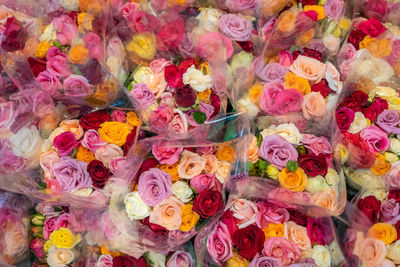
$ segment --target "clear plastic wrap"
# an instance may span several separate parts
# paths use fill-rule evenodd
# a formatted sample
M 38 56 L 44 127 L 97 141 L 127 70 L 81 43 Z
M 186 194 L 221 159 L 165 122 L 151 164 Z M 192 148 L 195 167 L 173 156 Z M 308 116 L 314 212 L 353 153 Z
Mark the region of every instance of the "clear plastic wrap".
M 252 181 L 247 183 L 240 184 L 236 193 L 230 195 L 224 214 L 216 224 L 208 226 L 196 236 L 195 245 L 198 263 L 202 266 L 238 266 L 242 265 L 257 266 L 263 263 L 272 266 L 299 266 L 296 264 L 309 264 L 305 266 L 341 266 L 345 260 L 337 242 L 332 221 L 329 217 L 314 218 L 304 215 L 302 211 L 281 202 L 281 196 L 271 197 L 267 196 L 263 197 L 265 191 L 271 189 L 264 184 L 257 181 Z
M 383 22 L 388 22 L 399 25 L 400 23 L 400 4 L 398 1 L 386 0 L 355 0 L 355 12 L 357 16 L 365 16 L 368 18 L 375 18 Z

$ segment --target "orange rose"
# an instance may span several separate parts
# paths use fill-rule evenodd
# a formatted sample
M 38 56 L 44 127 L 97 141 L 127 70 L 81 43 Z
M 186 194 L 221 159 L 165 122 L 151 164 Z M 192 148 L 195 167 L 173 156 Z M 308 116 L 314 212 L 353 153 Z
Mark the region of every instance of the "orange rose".
M 374 163 L 371 167 L 371 172 L 375 174 L 376 175 L 383 175 L 387 173 L 390 169 L 391 168 L 391 164 L 385 160 L 385 159 L 384 155 L 378 153 L 377 155 L 376 153 L 376 158 Z
M 229 145 L 223 144 L 225 145 L 222 145 L 218 146 L 215 154 L 218 159 L 219 160 L 223 161 L 223 160 L 231 162 L 233 161 L 234 155 L 235 152 L 233 147 Z
M 303 169 L 299 168 L 295 171 L 293 172 L 289 171 L 289 169 L 285 168 L 278 174 L 278 179 L 281 186 L 282 187 L 291 191 L 300 191 L 300 192 L 304 191 L 307 181 L 307 176 L 304 171 Z
M 95 158 L 94 154 L 87 149 L 81 145 L 80 145 L 76 154 L 76 158 L 77 160 L 89 163 L 93 160 L 95 159 Z
M 159 165 L 156 167 L 167 173 L 171 175 L 171 179 L 173 183 L 174 182 L 181 180 L 178 173 L 178 163 L 176 163 L 172 165 Z
M 289 9 L 281 13 L 281 14 L 279 17 L 277 24 L 277 29 L 282 32 L 289 32 L 294 31 L 297 14 L 293 9 Z
M 258 83 L 256 83 L 250 88 L 249 93 L 249 97 L 252 102 L 256 104 L 258 103 L 261 97 L 261 96 L 263 89 L 263 85 Z
M 313 38 L 315 34 L 315 32 L 314 28 L 312 28 L 307 31 L 301 34 L 296 40 L 296 45 L 299 46 L 306 46 Z
M 325 14 L 324 7 L 319 5 L 306 5 L 304 6 L 304 10 L 305 12 L 310 11 L 315 11 L 318 15 L 317 19 L 320 20 L 324 19 L 325 18 Z
M 259 149 L 259 148 L 257 145 L 257 138 L 254 136 L 253 136 L 249 145 L 249 146 L 247 150 L 247 156 L 248 160 L 254 164 L 258 161 L 259 157 L 258 155 Z
M 210 104 L 210 98 L 212 91 L 211 89 L 206 89 L 205 91 L 201 92 L 196 92 L 198 97 L 201 102 L 208 104 Z
M 304 95 L 309 94 L 311 91 L 311 87 L 308 81 L 308 80 L 305 79 L 301 77 L 297 77 L 296 75 L 291 72 L 287 72 L 285 75 L 285 79 L 284 83 L 285 89 L 295 89 L 302 93 Z
M 270 238 L 271 237 L 283 237 L 284 235 L 284 226 L 283 224 L 279 224 L 269 223 L 267 227 L 262 229 L 265 235 L 266 240 Z
M 79 8 L 83 11 L 88 12 L 88 11 L 96 13 L 101 11 L 102 10 L 102 6 L 100 2 L 97 0 L 79 0 Z
M 264 6 L 264 14 L 270 17 L 281 11 L 289 2 L 289 0 L 268 0 L 270 1 L 265 1 Z
M 71 63 L 76 64 L 87 64 L 90 59 L 88 49 L 83 45 L 79 44 L 71 47 L 68 54 L 68 59 Z
M 375 39 L 369 43 L 366 48 L 367 48 L 368 52 L 369 50 L 373 56 L 380 58 L 386 57 L 390 55 L 392 50 L 392 46 L 390 40 L 384 39 Z
M 327 114 L 327 108 L 325 100 L 321 94 L 320 92 L 312 92 L 304 96 L 304 100 L 302 105 L 302 109 L 304 117 L 307 119 L 315 118 L 319 118 Z
M 57 126 L 60 118 L 57 115 L 53 114 L 48 114 L 39 121 L 38 128 L 41 130 L 53 130 L 58 127 Z M 56 116 L 58 117 L 55 117 Z
M 182 221 L 182 208 L 184 207 L 184 203 L 173 196 L 169 198 L 162 201 L 155 206 L 151 214 L 149 219 L 150 223 L 157 224 L 164 227 L 168 230 L 177 230 L 180 228 Z
M 392 225 L 388 223 L 375 223 L 368 231 L 368 236 L 382 241 L 387 245 L 388 245 L 397 240 L 397 233 L 396 228 Z

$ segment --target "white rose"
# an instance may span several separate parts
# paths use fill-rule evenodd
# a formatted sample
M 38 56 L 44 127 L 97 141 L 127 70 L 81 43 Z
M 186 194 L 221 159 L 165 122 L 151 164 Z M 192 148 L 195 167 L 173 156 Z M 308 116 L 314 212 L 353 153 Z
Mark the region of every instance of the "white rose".
M 359 189 L 363 188 L 367 190 L 370 189 L 380 188 L 384 187 L 383 181 L 382 180 L 380 176 L 375 175 L 368 169 L 361 169 L 357 170 L 345 169 L 348 179 L 348 181 L 353 188 Z
M 47 257 L 47 262 L 50 267 L 63 267 L 69 264 L 74 260 L 74 256 L 73 252 L 69 249 L 59 248 L 54 247 L 56 246 L 52 246 L 48 252 Z
M 138 67 L 133 75 L 133 79 L 138 83 L 145 83 L 146 80 L 148 76 L 153 74 L 153 73 L 149 67 L 141 66 L 139 67 Z
M 332 35 L 328 35 L 324 37 L 323 37 L 322 41 L 324 45 L 327 49 L 329 54 L 332 55 L 336 54 L 338 52 L 340 45 L 340 39 Z
M 219 19 L 222 14 L 219 10 L 211 8 L 207 8 L 203 10 L 202 10 L 196 18 L 199 22 L 199 26 L 205 30 L 206 31 L 210 32 L 214 32 L 218 31 L 218 23 Z
M 355 115 L 354 120 L 351 124 L 348 130 L 349 133 L 355 134 L 367 127 L 367 121 L 365 117 L 362 112 L 356 112 Z
M 154 251 L 151 251 L 147 252 L 147 259 L 151 261 L 152 263 L 152 265 L 150 266 L 157 267 L 165 267 L 166 265 L 166 256 L 160 253 L 152 252 Z
M 150 215 L 151 208 L 144 203 L 139 194 L 137 191 L 126 194 L 124 198 L 125 209 L 127 213 L 130 220 L 136 220 L 143 219 Z
M 247 96 L 240 99 L 237 104 L 237 109 L 239 112 L 243 112 L 247 113 L 248 116 L 253 117 L 257 116 L 257 115 L 259 112 L 259 108 L 252 102 L 248 96 Z
M 85 197 L 89 197 L 93 191 L 93 188 L 82 188 L 73 192 L 72 193 L 73 195 L 78 196 Z
M 60 0 L 59 2 L 64 8 L 65 9 L 68 11 L 74 11 L 78 9 L 79 7 L 79 0 Z
M 324 178 L 320 175 L 317 176 L 312 178 L 307 179 L 305 190 L 313 194 L 329 189 L 329 185 L 326 182 Z
M 319 245 L 315 245 L 312 249 L 309 254 L 309 257 L 313 258 L 315 261 L 318 267 L 330 267 L 331 265 L 331 256 L 329 251 L 325 246 Z
M 361 59 L 353 63 L 353 70 L 359 75 L 363 77 L 367 77 L 371 79 L 375 84 L 379 84 L 388 80 L 394 75 L 394 71 L 390 64 L 386 61 L 380 58 L 371 57 L 370 53 L 366 49 L 362 49 L 357 52 L 357 57 Z
M 40 136 L 40 134 L 37 128 L 33 126 L 29 128 L 26 127 L 21 129 L 14 135 L 9 138 L 11 145 L 13 151 L 15 155 L 23 157 L 30 160 L 32 165 L 39 163 L 42 145 L 44 141 Z
M 251 65 L 254 59 L 254 56 L 250 53 L 244 52 L 246 51 L 241 51 L 240 53 L 236 54 L 232 57 L 230 65 L 233 74 L 234 73 L 235 73 L 238 68 L 241 67 L 245 67 L 250 68 Z
M 400 264 L 400 240 L 397 240 L 396 242 L 392 244 L 387 246 L 388 251 L 386 257 L 393 261 L 396 264 Z
M 332 257 L 332 265 L 336 266 L 340 266 L 341 263 L 344 262 L 345 259 L 343 254 L 336 240 L 335 240 L 330 244 L 329 249 L 330 253 Z
M 400 155 L 400 140 L 396 138 L 390 138 L 390 151 L 391 151 L 396 154 L 399 155 Z
M 389 193 L 389 191 L 384 189 L 372 189 L 374 190 L 369 190 L 365 191 L 361 194 L 360 198 L 362 198 L 362 199 L 368 196 L 373 196 L 377 199 L 383 202 L 384 201 L 385 201 Z
M 39 38 L 39 41 L 43 42 L 45 41 L 49 42 L 55 40 L 57 40 L 56 33 L 56 29 L 54 28 L 52 23 L 50 23 L 45 29 L 42 34 Z
M 292 123 L 283 123 L 285 124 L 280 124 L 280 125 L 276 127 L 276 134 L 280 135 L 282 137 L 287 141 L 290 143 L 294 144 L 298 144 L 301 142 L 302 138 L 302 136 L 300 132 L 296 126 Z
M 187 183 L 180 181 L 178 181 L 171 185 L 171 187 L 172 193 L 179 199 L 183 202 L 186 203 L 193 199 L 193 192 L 189 185 Z
M 231 163 L 227 161 L 219 161 L 217 165 L 218 165 L 217 169 L 216 174 L 215 173 L 217 179 L 223 184 L 225 183 L 227 177 L 228 177 L 231 165 Z
M 106 64 L 110 71 L 112 75 L 118 79 L 121 82 L 125 81 L 127 78 L 127 74 L 123 68 L 122 65 L 122 63 L 119 58 L 112 56 L 111 56 L 107 58 Z
M 204 75 L 202 71 L 196 69 L 194 65 L 192 65 L 192 66 L 188 68 L 186 72 L 183 75 L 183 83 L 186 84 L 190 84 L 190 85 L 194 90 L 198 92 L 202 92 L 212 87 L 212 79 L 210 75 Z
M 339 182 L 339 176 L 336 170 L 332 169 L 333 168 L 328 168 L 327 173 L 325 177 L 325 179 L 328 185 L 331 186 L 337 186 Z

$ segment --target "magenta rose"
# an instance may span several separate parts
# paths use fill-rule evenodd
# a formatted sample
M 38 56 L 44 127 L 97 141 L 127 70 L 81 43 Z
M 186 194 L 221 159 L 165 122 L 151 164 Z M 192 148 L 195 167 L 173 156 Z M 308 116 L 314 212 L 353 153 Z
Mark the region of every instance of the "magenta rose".
M 44 252 L 43 246 L 44 244 L 44 240 L 38 239 L 40 238 L 36 238 L 32 240 L 30 244 L 30 248 L 38 258 L 42 258 L 43 257 L 45 253 Z
M 44 239 L 48 239 L 50 238 L 50 234 L 54 231 L 57 230 L 55 226 L 55 225 L 57 218 L 55 217 L 49 217 L 47 218 L 46 218 L 44 223 L 43 230 L 43 237 Z
M 276 81 L 283 82 L 284 80 L 285 74 L 289 71 L 288 67 L 283 66 L 279 63 L 273 62 L 264 66 L 261 64 L 257 64 L 256 74 L 259 78 L 265 82 L 271 82 Z
M 381 130 L 381 129 L 374 125 L 370 125 L 361 131 L 360 136 L 362 139 L 366 141 L 369 147 L 370 152 L 375 153 L 382 152 L 388 150 L 390 145 L 390 141 L 388 138 L 386 133 Z
M 53 97 L 61 97 L 61 95 L 59 91 L 62 87 L 61 83 L 58 79 L 52 72 L 48 71 L 42 71 L 36 78 L 39 83 L 43 89 Z
M 226 226 L 222 223 L 218 223 L 217 225 L 208 237 L 207 242 L 207 249 L 210 256 L 217 264 L 221 265 L 225 262 L 230 258 L 231 258 L 233 254 L 232 249 L 232 241 L 228 230 Z
M 78 29 L 77 25 L 73 20 L 72 18 L 67 15 L 63 15 L 56 17 L 52 22 L 55 29 L 57 29 L 56 35 L 58 40 L 59 40 L 61 45 L 70 45 L 72 44 L 72 40 L 78 36 Z
M 289 242 L 286 238 L 282 237 L 271 237 L 265 241 L 264 247 L 262 251 L 262 254 L 267 257 L 277 258 L 284 266 L 289 265 L 295 263 L 301 259 L 301 251 L 297 244 Z
M 52 165 L 51 169 L 51 173 L 56 179 L 60 185 L 63 191 L 69 193 L 75 190 L 78 190 L 83 188 L 92 187 L 92 182 L 89 175 L 87 171 L 87 163 L 70 158 L 63 157 L 57 162 Z
M 308 151 L 317 156 L 321 154 L 321 155 L 325 154 L 332 154 L 333 150 L 331 145 L 328 140 L 324 137 L 318 137 L 314 135 L 310 134 L 303 134 L 302 138 L 302 142 L 307 149 Z
M 84 36 L 83 39 L 85 43 L 85 47 L 89 50 L 89 55 L 92 59 L 93 58 L 100 60 L 103 58 L 103 43 L 101 38 L 97 34 L 93 32 L 90 32 Z
M 286 167 L 288 161 L 297 161 L 298 155 L 296 150 L 293 145 L 288 142 L 282 137 L 276 134 L 275 135 L 271 135 L 264 138 L 261 144 L 259 151 L 259 156 L 273 165 L 280 169 L 282 169 Z
M 111 115 L 111 119 L 112 121 L 116 121 L 120 122 L 125 123 L 127 119 L 127 113 L 121 110 L 114 110 Z
M 398 126 L 400 123 L 400 115 L 398 111 L 396 110 L 384 110 L 380 115 L 379 113 L 376 123 L 379 127 L 387 133 L 389 133 L 400 134 L 400 129 Z
M 151 105 L 155 101 L 155 97 L 154 95 L 146 85 L 145 83 L 137 83 L 132 86 L 132 89 L 129 94 L 135 101 L 137 101 L 142 108 L 145 108 Z
M 107 144 L 107 142 L 103 141 L 97 131 L 93 129 L 90 129 L 86 131 L 83 138 L 81 142 L 82 146 L 83 146 L 88 149 L 92 152 L 94 153 L 97 149 Z
M 59 53 L 53 56 L 49 56 L 48 59 L 47 64 L 46 62 L 47 69 L 56 75 L 57 77 L 64 78 L 72 74 L 72 71 L 69 65 L 69 63 L 67 57 L 64 53 Z
M 178 147 L 170 146 L 167 141 L 160 141 L 158 142 L 153 144 L 152 147 L 152 152 L 154 156 L 159 162 L 161 164 L 166 164 L 170 165 L 174 164 L 179 160 L 179 156 L 183 149 L 182 147 Z
M 250 10 L 255 9 L 258 4 L 258 1 L 256 0 L 227 0 L 225 3 L 229 10 L 235 12 L 247 11 Z
M 71 155 L 74 149 L 79 143 L 76 139 L 75 135 L 72 133 L 68 131 L 67 131 L 60 134 L 54 138 L 53 145 L 57 150 L 58 154 L 62 157 L 69 156 Z
M 190 254 L 184 251 L 176 251 L 170 258 L 167 263 L 166 266 L 167 267 L 194 267 L 195 262 Z
M 267 227 L 269 223 L 280 224 L 288 221 L 290 216 L 289 217 L 289 212 L 284 208 L 282 208 L 266 202 L 261 201 L 257 203 L 258 212 L 256 216 L 256 223 L 258 227 L 263 228 Z
M 162 201 L 166 199 L 172 195 L 171 187 L 172 183 L 170 174 L 164 172 L 156 168 L 152 168 L 142 173 L 139 178 L 138 185 L 138 192 L 144 203 L 149 206 L 155 206 Z
M 272 257 L 260 256 L 262 255 L 257 254 L 253 259 L 248 266 L 249 267 L 281 267 L 283 266 L 281 262 L 277 259 Z
M 381 208 L 381 216 L 380 220 L 382 221 L 393 225 L 400 221 L 400 203 L 395 201 L 394 199 L 390 199 L 383 202 Z
M 250 39 L 251 35 L 253 29 L 251 21 L 239 15 L 235 14 L 223 14 L 219 19 L 218 23 L 218 27 L 221 32 L 223 33 L 228 37 L 236 41 L 246 41 Z
M 327 244 L 328 234 L 328 233 L 325 226 L 320 222 L 320 220 L 312 218 L 307 218 L 307 232 L 310 239 L 311 243 L 315 243 L 319 245 L 323 245 L 323 246 Z
M 271 82 L 264 85 L 263 90 L 261 96 L 260 104 L 260 108 L 265 112 L 268 113 L 272 113 L 274 108 L 276 98 L 279 93 L 285 90 L 284 86 L 282 82 L 277 81 L 275 82 Z
M 196 192 L 196 194 L 198 194 L 207 189 L 210 189 L 214 187 L 216 183 L 216 178 L 214 174 L 201 174 L 197 176 L 196 176 L 190 180 L 190 186 L 194 188 Z
M 71 216 L 67 213 L 63 213 L 59 216 L 58 216 L 55 222 L 54 227 L 55 225 L 55 230 L 57 230 L 63 227 L 64 228 L 66 228 L 68 226 L 69 216 Z
M 298 112 L 302 110 L 303 98 L 303 96 L 298 90 L 294 89 L 288 89 L 280 92 L 276 95 L 275 99 L 275 103 L 273 107 L 272 113 L 278 115 L 282 115 L 293 112 Z
M 91 95 L 93 91 L 88 81 L 84 76 L 73 74 L 72 74 L 66 78 L 63 83 L 65 96 L 68 97 L 81 98 L 85 98 Z

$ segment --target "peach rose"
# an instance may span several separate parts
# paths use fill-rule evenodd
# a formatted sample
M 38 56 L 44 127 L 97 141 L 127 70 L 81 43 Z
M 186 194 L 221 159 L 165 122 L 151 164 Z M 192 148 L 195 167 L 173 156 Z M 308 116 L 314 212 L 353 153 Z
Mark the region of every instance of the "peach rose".
M 121 148 L 114 144 L 107 144 L 97 149 L 95 153 L 95 158 L 101 161 L 107 167 L 108 167 L 111 160 L 118 157 L 123 157 L 124 154 Z
M 224 184 L 229 174 L 230 169 L 231 165 L 231 163 L 227 161 L 219 161 L 217 166 L 216 177 L 222 184 Z
M 181 158 L 180 162 L 178 166 L 178 173 L 181 178 L 186 179 L 191 179 L 196 176 L 202 173 L 206 165 L 206 160 L 197 154 L 189 151 L 188 150 L 184 150 L 181 154 Z
M 150 223 L 157 224 L 164 227 L 168 230 L 172 231 L 173 230 L 177 230 L 180 228 L 182 220 L 181 213 L 184 203 L 176 198 L 172 196 L 162 201 L 155 206 L 151 214 L 149 219 Z
M 297 244 L 304 254 L 307 254 L 311 249 L 311 242 L 308 236 L 307 232 L 307 228 L 306 228 L 295 223 L 291 221 L 284 223 L 284 237 L 290 241 L 291 242 Z
M 83 137 L 84 131 L 82 127 L 80 126 L 79 122 L 80 121 L 75 119 L 73 120 L 65 120 L 60 123 L 60 127 L 66 131 L 68 131 L 72 132 L 75 136 L 77 140 L 78 140 Z
M 161 95 L 165 90 L 167 86 L 167 83 L 164 77 L 164 73 L 162 70 L 162 72 L 155 74 L 153 74 L 146 76 L 145 83 L 146 85 L 155 96 L 157 98 L 161 97 Z
M 205 159 L 206 163 L 204 168 L 205 172 L 209 174 L 213 174 L 217 171 L 218 165 L 218 160 L 215 155 L 211 154 L 205 154 L 200 157 L 203 159 Z
M 40 156 L 40 165 L 42 169 L 46 172 L 50 172 L 50 170 L 53 164 L 59 161 L 60 158 L 59 157 L 57 152 L 55 151 L 50 151 Z
M 307 119 L 315 118 L 319 118 L 327 114 L 327 108 L 325 100 L 321 94 L 320 92 L 312 92 L 304 96 L 304 100 L 302 105 L 302 109 L 304 117 Z
M 378 240 L 374 238 L 366 238 L 356 242 L 353 253 L 359 257 L 363 264 L 363 266 L 370 267 L 374 267 L 379 265 L 384 259 L 386 255 L 387 251 L 387 249 L 384 242 L 380 240 Z
M 329 190 L 319 192 L 313 195 L 312 194 L 311 201 L 316 205 L 325 208 L 332 212 L 337 211 L 338 207 L 338 195 L 336 190 L 332 188 L 328 189 Z
M 289 68 L 291 72 L 293 72 L 295 75 L 306 79 L 312 83 L 319 83 L 324 76 L 326 71 L 326 65 L 316 59 L 300 55 L 297 58 Z
M 257 138 L 254 136 L 253 136 L 248 148 L 247 153 L 247 157 L 250 162 L 254 164 L 258 161 L 259 157 L 258 156 L 259 149 L 257 145 Z
M 240 228 L 244 228 L 256 222 L 256 214 L 258 213 L 258 209 L 256 204 L 252 202 L 245 199 L 237 199 L 233 204 L 231 208 L 230 209 L 234 217 L 238 219 L 238 227 Z

